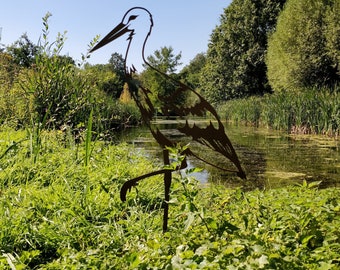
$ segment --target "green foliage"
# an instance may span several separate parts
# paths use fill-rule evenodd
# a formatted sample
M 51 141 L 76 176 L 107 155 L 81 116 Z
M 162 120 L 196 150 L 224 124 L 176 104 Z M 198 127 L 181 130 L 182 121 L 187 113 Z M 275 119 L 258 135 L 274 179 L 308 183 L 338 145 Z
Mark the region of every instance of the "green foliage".
M 97 87 L 101 91 L 105 92 L 108 96 L 114 99 L 118 99 L 120 96 L 123 89 L 123 85 L 124 81 L 122 80 L 121 76 L 116 73 L 112 71 L 112 67 L 108 64 L 102 65 L 104 64 L 98 64 L 94 65 L 86 64 L 85 67 L 85 72 L 87 75 L 87 80 Z
M 201 186 L 191 175 L 174 176 L 171 198 L 169 232 L 162 234 L 162 179 L 158 177 L 145 180 L 129 194 L 125 204 L 119 201 L 119 190 L 123 182 L 136 176 L 142 172 L 156 170 L 156 164 L 152 164 L 146 155 L 124 144 L 112 145 L 97 141 L 94 146 L 88 167 L 84 168 L 83 161 L 86 157 L 85 145 L 65 144 L 64 133 L 43 131 L 42 136 L 44 143 L 39 158 L 34 165 L 27 156 L 28 141 L 23 141 L 10 149 L 0 161 L 0 269 L 208 269 L 337 269 L 339 262 L 340 243 L 339 234 L 340 219 L 339 188 L 319 189 L 317 184 L 304 182 L 300 185 L 270 190 L 244 192 L 240 189 L 231 190 L 219 185 Z M 26 136 L 24 131 L 5 130 L 0 133 L 0 153 L 4 153 L 11 143 L 10 138 L 18 142 Z
M 5 53 L 0 53 L 0 124 L 5 124 L 16 127 L 20 127 L 27 123 L 30 118 L 31 102 L 30 98 L 25 94 L 20 85 L 20 82 L 25 79 L 25 71 L 18 65 L 14 63 L 13 58 L 10 54 L 3 52 Z
M 113 53 L 111 56 L 111 58 L 109 60 L 109 66 L 112 71 L 118 76 L 120 82 L 121 90 L 125 81 L 125 66 L 124 59 L 122 55 L 117 53 Z
M 195 56 L 193 60 L 191 60 L 189 64 L 182 69 L 178 75 L 179 77 L 178 79 L 196 91 L 201 92 L 201 86 L 200 77 L 203 69 L 206 63 L 206 54 L 202 53 L 200 53 Z M 185 102 L 187 106 L 191 106 L 195 104 L 196 100 L 196 95 L 190 92 L 185 98 L 186 102 Z
M 12 87 L 17 75 L 18 75 L 19 69 L 18 65 L 14 63 L 13 57 L 8 53 L 2 52 L 0 54 L 0 81 L 1 89 L 9 89 Z
M 27 66 L 16 62 L 15 58 L 8 52 L 0 52 L 0 123 L 17 127 L 31 126 L 32 136 L 36 136 L 43 129 L 53 129 L 70 130 L 78 136 L 81 130 L 85 129 L 85 124 L 91 111 L 93 111 L 93 129 L 95 133 L 105 136 L 127 124 L 135 124 L 139 122 L 140 116 L 137 109 L 131 104 L 124 106 L 117 102 L 122 90 L 122 79 L 114 71 L 113 64 L 91 66 L 85 63 L 89 55 L 82 55 L 82 61 L 77 66 L 72 58 L 61 54 L 66 38 L 66 32 L 58 34 L 55 41 L 49 41 L 49 18 L 51 14 L 47 13 L 43 20 L 43 25 L 41 45 L 29 47 L 39 48 L 39 52 L 31 59 L 34 63 Z M 26 43 L 18 43 L 15 49 L 26 52 Z M 96 38 L 89 44 L 90 49 L 95 42 Z M 118 63 L 120 58 L 116 56 Z
M 87 62 L 84 66 L 88 76 L 92 79 L 89 79 L 97 86 L 99 90 L 103 91 L 115 99 L 119 98 L 121 94 L 125 80 L 124 65 L 124 60 L 122 56 L 117 53 L 112 54 L 108 64 L 101 64 L 91 65 Z
M 161 49 L 154 52 L 154 55 L 147 56 L 147 60 L 151 66 L 156 68 L 160 71 L 168 75 L 169 75 L 175 72 L 177 68 L 177 66 L 181 64 L 180 61 L 179 63 L 181 57 L 181 53 L 175 55 L 173 51 L 173 49 L 170 45 L 170 47 L 161 47 Z M 147 68 L 149 66 L 145 65 L 146 69 Z
M 140 79 L 144 87 L 151 90 L 152 94 L 152 101 L 156 108 L 161 106 L 159 96 L 164 97 L 168 96 L 176 90 L 176 85 L 168 79 L 166 78 L 157 71 L 145 64 L 145 69 L 140 76 L 139 80 Z M 171 77 L 177 79 L 177 77 L 174 73 L 176 70 L 177 66 L 181 64 L 180 62 L 181 54 L 175 55 L 171 46 L 169 47 L 163 47 L 159 50 L 155 50 L 154 55 L 147 56 L 147 60 L 151 66 Z M 179 104 L 185 102 L 185 97 L 180 96 L 177 101 Z
M 76 126 L 78 124 L 85 121 L 84 117 L 89 114 L 94 97 L 90 88 L 86 83 L 85 76 L 80 76 L 80 71 L 69 61 L 65 61 L 65 58 L 59 56 L 66 38 L 65 34 L 58 34 L 56 41 L 50 44 L 48 37 L 48 18 L 52 15 L 48 14 L 43 19 L 44 28 L 43 31 L 43 39 L 42 52 L 37 58 L 34 68 L 29 75 L 29 79 L 23 86 L 26 92 L 32 94 L 34 98 L 34 110 L 38 119 L 34 120 L 41 124 L 45 118 L 45 122 L 48 127 L 57 128 L 67 124 Z
M 140 112 L 134 102 L 126 104 L 123 103 L 118 100 L 114 100 L 110 102 L 107 101 L 107 99 L 102 99 L 97 105 L 96 109 L 98 110 L 101 108 L 103 109 L 96 114 L 95 122 L 97 126 L 96 131 L 101 133 L 101 135 L 108 136 L 112 135 L 116 131 L 121 129 L 126 126 L 135 125 L 139 124 L 141 117 Z
M 338 0 L 331 1 L 325 0 L 308 1 L 298 0 L 289 0 L 278 20 L 277 29 L 269 39 L 267 59 L 268 71 L 268 78 L 271 85 L 276 91 L 287 90 L 295 90 L 302 87 L 325 86 L 332 88 L 338 84 L 340 80 L 340 26 L 338 18 L 340 11 L 340 4 Z
M 29 68 L 28 67 L 35 63 L 35 59 L 40 52 L 41 48 L 37 45 L 36 45 L 29 39 L 27 34 L 25 33 L 16 41 L 12 45 L 7 47 L 6 50 L 13 58 L 13 63 L 23 67 Z
M 184 83 L 191 87 L 193 89 L 198 90 L 200 87 L 200 75 L 202 70 L 206 63 L 206 55 L 203 53 L 199 53 L 191 60 L 189 64 L 182 69 L 179 74 L 180 78 L 184 81 Z
M 261 97 L 251 97 L 247 99 L 242 99 L 230 101 L 221 106 L 219 110 L 228 120 L 256 125 L 264 125 L 275 129 L 279 129 L 294 133 L 310 133 L 334 135 L 338 135 L 340 131 L 340 98 L 339 91 L 329 91 L 326 89 L 313 88 L 300 92 L 284 91 Z
M 221 17 L 221 23 L 214 30 L 212 34 L 207 54 L 207 63 L 202 72 L 201 82 L 202 88 L 205 92 L 205 96 L 212 102 L 219 102 L 230 99 L 267 93 L 271 91 L 266 76 L 267 68 L 264 60 L 267 47 L 267 35 L 275 29 L 276 19 L 286 0 L 258 0 L 254 1 L 246 0 L 234 0 L 225 10 Z

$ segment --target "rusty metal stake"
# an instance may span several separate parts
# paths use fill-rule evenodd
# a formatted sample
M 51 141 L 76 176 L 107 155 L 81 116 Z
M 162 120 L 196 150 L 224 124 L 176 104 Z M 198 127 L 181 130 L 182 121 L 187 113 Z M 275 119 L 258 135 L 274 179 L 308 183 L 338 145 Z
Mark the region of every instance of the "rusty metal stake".
M 167 232 L 168 222 L 169 202 L 170 200 L 170 189 L 172 177 L 172 171 L 170 170 L 168 170 L 164 172 L 164 193 L 165 191 L 164 199 L 164 206 L 163 225 L 163 232 Z M 166 149 L 164 149 L 163 152 L 163 156 L 164 164 L 165 166 L 170 165 L 169 156 L 169 151 Z

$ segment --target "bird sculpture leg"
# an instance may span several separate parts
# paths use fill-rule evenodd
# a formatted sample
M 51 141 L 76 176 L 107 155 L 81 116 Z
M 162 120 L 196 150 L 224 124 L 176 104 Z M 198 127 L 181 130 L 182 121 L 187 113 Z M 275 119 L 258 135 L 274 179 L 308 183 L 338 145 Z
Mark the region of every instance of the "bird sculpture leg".
M 170 170 L 166 170 L 164 173 L 164 191 L 165 193 L 164 198 L 165 198 L 164 202 L 164 206 L 163 225 L 163 232 L 167 232 L 168 222 L 169 203 L 170 199 L 170 189 L 172 177 L 172 171 Z M 170 164 L 169 155 L 169 151 L 166 149 L 164 149 L 163 152 L 164 165 L 166 166 Z
M 163 205 L 164 209 L 163 220 L 163 232 L 167 232 L 168 222 L 169 203 L 170 197 L 170 190 L 172 179 L 172 169 L 165 168 L 163 169 L 149 173 L 143 175 L 130 180 L 124 183 L 120 191 L 120 197 L 122 201 L 126 201 L 126 196 L 127 192 L 131 190 L 131 188 L 138 185 L 138 182 L 146 178 L 157 175 L 162 174 L 163 174 L 164 178 L 164 201 Z M 164 164 L 165 166 L 170 165 L 169 152 L 166 148 L 163 151 L 163 156 Z M 177 170 L 181 169 L 186 168 L 187 164 L 185 160 L 180 164 L 182 165 L 175 169 Z

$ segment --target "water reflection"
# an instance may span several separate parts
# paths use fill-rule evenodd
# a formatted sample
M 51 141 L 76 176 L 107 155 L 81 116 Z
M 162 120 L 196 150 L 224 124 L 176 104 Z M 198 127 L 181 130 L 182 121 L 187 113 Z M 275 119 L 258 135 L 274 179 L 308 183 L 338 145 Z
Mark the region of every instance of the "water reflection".
M 252 189 L 256 187 L 261 188 L 272 188 L 282 186 L 303 180 L 312 181 L 322 181 L 321 187 L 340 186 L 340 152 L 339 141 L 334 139 L 320 136 L 314 136 L 298 135 L 290 136 L 281 132 L 261 128 L 227 125 L 226 131 L 233 144 L 246 171 L 248 180 L 245 188 Z M 161 152 L 159 147 L 150 134 L 147 128 L 143 127 L 139 127 L 124 131 L 121 138 L 126 141 L 132 144 L 137 148 L 143 148 L 148 155 L 161 158 Z M 222 182 L 230 186 L 241 185 L 245 185 L 238 177 L 224 173 L 195 159 L 189 159 L 189 166 L 203 168 L 203 171 L 194 175 L 199 180 L 203 183 L 210 182 Z M 176 121 L 162 121 L 155 124 L 170 136 L 176 137 L 176 140 L 181 139 L 180 134 L 176 129 Z M 218 160 L 216 154 L 205 152 L 214 162 Z M 200 147 L 191 142 L 190 148 Z M 224 158 L 220 162 L 225 162 Z

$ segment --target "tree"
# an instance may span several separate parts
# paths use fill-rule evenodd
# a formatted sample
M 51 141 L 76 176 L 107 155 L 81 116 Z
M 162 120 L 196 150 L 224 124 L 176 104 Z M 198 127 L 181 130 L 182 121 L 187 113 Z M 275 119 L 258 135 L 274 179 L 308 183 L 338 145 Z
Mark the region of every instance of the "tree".
M 40 52 L 41 48 L 33 43 L 28 37 L 26 33 L 25 33 L 16 41 L 12 45 L 7 47 L 7 51 L 13 58 L 14 63 L 21 66 L 25 67 L 29 67 L 35 62 L 35 58 L 39 52 Z
M 199 89 L 200 87 L 200 75 L 202 70 L 206 63 L 206 55 L 203 53 L 199 53 L 191 60 L 189 64 L 182 69 L 179 74 L 180 78 L 184 81 L 184 83 L 194 89 Z
M 110 60 L 109 58 L 109 66 L 113 73 L 114 72 L 116 74 L 117 78 L 117 86 L 121 89 L 123 89 L 125 80 L 125 68 L 124 59 L 122 55 L 118 53 L 113 53 L 111 56 Z
M 111 56 L 110 60 L 109 58 L 109 65 L 113 72 L 117 73 L 118 74 L 123 74 L 124 76 L 124 59 L 122 55 L 118 53 L 113 53 Z
M 172 93 L 176 90 L 176 86 L 169 80 L 163 76 L 158 72 L 152 68 L 151 69 L 148 65 L 144 65 L 145 69 L 140 76 L 140 80 L 142 81 L 144 86 L 152 91 L 152 100 L 156 107 L 160 106 L 160 100 L 158 96 L 166 97 Z M 178 78 L 174 73 L 180 64 L 181 53 L 175 55 L 171 46 L 169 47 L 161 47 L 161 49 L 155 51 L 153 55 L 148 56 L 147 59 L 151 66 L 173 78 Z M 180 96 L 177 101 L 180 102 L 184 102 L 185 98 L 186 97 Z
M 220 20 L 221 24 L 213 30 L 210 41 L 207 54 L 207 63 L 202 72 L 201 83 L 207 97 L 211 102 L 219 102 L 229 99 L 254 95 L 261 95 L 271 91 L 267 79 L 266 74 L 265 55 L 267 47 L 267 35 L 275 29 L 276 19 L 286 0 L 234 0 L 224 11 Z
M 119 74 L 118 76 L 117 73 L 113 72 L 112 67 L 110 64 L 100 64 L 92 65 L 88 64 L 84 66 L 86 67 L 85 68 L 90 75 L 88 76 L 92 78 L 94 84 L 101 90 L 108 94 L 115 99 L 119 98 L 122 92 L 124 83 L 124 82 Z
M 172 47 L 168 47 L 161 47 L 161 49 L 154 52 L 154 55 L 151 55 L 147 57 L 147 61 L 148 61 L 150 65 L 156 68 L 162 72 L 168 75 L 172 74 L 176 71 L 178 66 L 182 64 L 179 62 L 181 58 L 181 51 L 179 54 L 175 55 Z M 143 65 L 148 69 L 149 68 L 147 65 Z
M 270 37 L 267 57 L 268 73 L 269 82 L 275 90 L 292 89 L 314 86 L 333 86 L 339 83 L 340 79 L 340 25 L 339 21 L 340 7 L 340 0 L 316 0 L 312 1 L 296 0 L 289 0 L 278 20 L 276 32 Z

